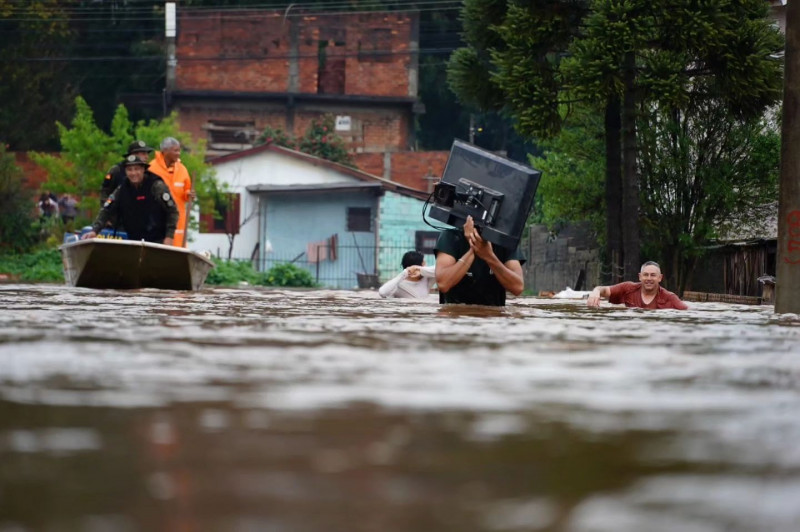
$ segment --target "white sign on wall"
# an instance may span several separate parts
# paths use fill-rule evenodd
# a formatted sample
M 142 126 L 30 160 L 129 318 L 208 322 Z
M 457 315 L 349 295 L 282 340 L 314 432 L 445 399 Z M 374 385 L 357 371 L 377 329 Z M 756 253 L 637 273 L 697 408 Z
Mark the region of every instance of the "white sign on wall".
M 351 116 L 346 116 L 340 115 L 336 116 L 335 125 L 335 131 L 351 131 Z

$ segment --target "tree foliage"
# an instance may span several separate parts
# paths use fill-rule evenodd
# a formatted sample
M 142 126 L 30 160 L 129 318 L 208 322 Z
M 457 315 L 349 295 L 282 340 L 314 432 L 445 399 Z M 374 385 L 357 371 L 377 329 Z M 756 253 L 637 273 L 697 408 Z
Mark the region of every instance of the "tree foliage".
M 63 119 L 69 116 L 73 99 L 76 93 L 76 86 L 68 80 L 69 63 L 51 60 L 68 48 L 75 37 L 57 0 L 38 0 L 22 4 L 9 0 L 0 0 L 0 55 L 4 58 L 0 62 L 0 127 L 5 141 L 15 151 L 51 145 L 56 133 L 54 119 Z M 18 11 L 21 5 L 26 5 L 24 17 Z M 43 124 L 42 117 L 52 117 Z
M 36 230 L 33 212 L 34 200 L 30 191 L 23 187 L 23 175 L 21 170 L 15 163 L 13 155 L 6 151 L 7 146 L 0 141 L 0 254 L 9 253 L 20 253 L 28 251 L 36 241 Z
M 699 3 L 693 0 L 466 0 L 462 13 L 468 47 L 452 55 L 448 70 L 449 82 L 461 100 L 492 110 L 500 107 L 516 119 L 517 128 L 524 136 L 549 137 L 558 134 L 574 109 L 603 109 L 605 137 L 606 235 L 613 267 L 618 254 L 626 272 L 638 270 L 640 209 L 639 201 L 640 149 L 636 126 L 659 108 L 681 113 L 702 101 L 725 108 L 733 119 L 756 119 L 780 97 L 782 75 L 779 54 L 783 42 L 781 34 L 766 18 L 766 3 L 760 0 L 713 0 Z
M 533 216 L 553 230 L 566 223 L 580 221 L 590 221 L 598 240 L 603 243 L 605 230 L 605 212 L 603 186 L 604 182 L 604 163 L 605 159 L 602 120 L 590 110 L 573 113 L 557 135 L 539 143 L 543 151 L 539 157 L 530 156 L 530 165 L 544 173 L 537 191 L 538 211 Z
M 641 194 L 642 198 L 642 225 L 646 251 L 651 258 L 660 262 L 671 286 L 680 292 L 686 288 L 695 265 L 709 242 L 720 237 L 743 232 L 759 223 L 765 205 L 777 201 L 780 164 L 780 135 L 775 125 L 767 120 L 742 119 L 733 113 L 720 100 L 702 100 L 682 111 L 658 108 L 640 123 L 641 144 L 640 161 L 642 168 Z

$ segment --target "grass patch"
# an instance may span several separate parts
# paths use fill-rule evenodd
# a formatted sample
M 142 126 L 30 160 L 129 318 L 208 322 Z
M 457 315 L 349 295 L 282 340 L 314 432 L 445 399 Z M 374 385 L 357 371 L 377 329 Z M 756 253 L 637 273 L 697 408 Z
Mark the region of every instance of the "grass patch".
M 8 273 L 19 277 L 20 281 L 27 282 L 64 282 L 61 256 L 58 249 L 45 249 L 21 255 L 13 254 L 0 255 L 0 273 Z

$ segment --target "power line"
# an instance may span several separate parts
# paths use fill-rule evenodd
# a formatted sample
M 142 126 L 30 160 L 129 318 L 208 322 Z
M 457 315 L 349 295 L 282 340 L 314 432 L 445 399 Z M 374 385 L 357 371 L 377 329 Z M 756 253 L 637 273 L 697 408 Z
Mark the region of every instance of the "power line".
M 287 18 L 318 16 L 340 16 L 385 13 L 385 14 L 452 11 L 461 10 L 462 6 L 461 0 L 428 0 L 421 2 L 415 2 L 415 7 L 401 7 L 397 9 L 387 9 L 387 6 L 377 3 L 364 6 L 351 6 L 347 9 L 331 10 L 305 10 L 291 3 L 282 14 L 280 9 L 231 6 L 213 8 L 203 7 L 183 8 L 178 11 L 178 16 L 188 16 L 194 19 L 215 18 L 220 11 L 227 19 L 251 19 L 254 13 L 270 13 Z M 46 17 L 35 16 L 35 12 L 20 11 L 0 19 L 0 23 L 7 22 L 40 22 L 44 23 L 61 22 L 106 22 L 110 19 L 120 23 L 133 22 L 163 21 L 163 14 L 142 10 L 117 14 L 97 15 L 97 9 L 89 11 L 62 8 L 57 11 L 59 16 Z M 367 9 L 371 5 L 377 9 Z
M 95 61 L 99 62 L 114 61 L 135 62 L 162 61 L 166 58 L 162 54 L 153 56 L 99 56 L 91 57 L 69 56 L 10 58 L 6 57 L 6 61 L 27 62 L 60 62 L 65 61 L 88 62 Z M 191 57 L 177 57 L 178 62 L 233 61 L 263 61 L 289 59 L 294 57 L 300 59 L 318 58 L 319 54 L 315 53 L 303 54 L 290 54 L 277 54 L 227 57 L 221 56 Z M 330 54 L 326 56 L 328 60 L 349 57 L 370 58 L 384 56 L 396 56 L 417 54 L 436 55 L 447 53 L 451 53 L 458 48 L 452 47 L 442 47 L 440 48 L 427 48 L 418 50 L 353 52 Z
M 292 2 L 252 4 L 243 5 L 239 3 L 235 5 L 224 4 L 210 5 L 178 6 L 180 11 L 232 11 L 259 10 L 306 11 L 311 10 L 316 12 L 329 11 L 340 11 L 349 12 L 365 10 L 394 11 L 398 8 L 403 8 L 412 10 L 418 7 L 433 7 L 460 3 L 460 0 L 397 0 L 393 2 L 389 2 L 378 0 L 363 1 L 354 5 L 350 0 L 323 2 Z M 62 0 L 60 7 L 54 7 L 50 10 L 65 13 L 95 13 L 105 7 L 111 14 L 118 11 L 129 12 L 150 12 L 162 9 L 164 4 L 150 0 L 142 0 L 141 4 L 148 3 L 148 5 L 136 6 L 127 6 L 119 9 L 112 6 L 65 6 Z M 34 8 L 29 4 L 25 6 L 10 7 L 9 13 L 16 13 L 38 15 L 43 10 Z M 125 4 L 135 4 L 135 0 L 127 0 Z

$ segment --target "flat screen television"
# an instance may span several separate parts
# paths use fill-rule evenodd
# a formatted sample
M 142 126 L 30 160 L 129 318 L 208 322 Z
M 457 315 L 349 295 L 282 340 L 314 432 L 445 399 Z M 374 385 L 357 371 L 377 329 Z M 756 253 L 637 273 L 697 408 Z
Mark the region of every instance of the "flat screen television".
M 528 217 L 541 176 L 540 171 L 459 140 L 455 139 L 442 178 L 434 187 L 432 204 L 428 216 L 457 228 L 462 227 L 470 214 L 483 239 L 511 250 L 515 249 L 518 245 Z

